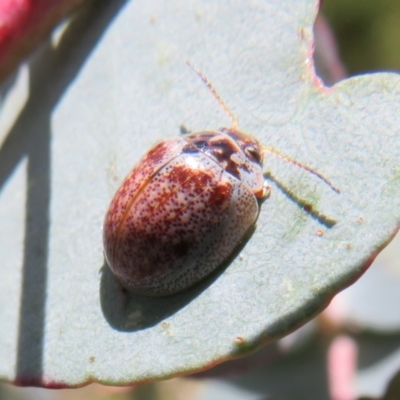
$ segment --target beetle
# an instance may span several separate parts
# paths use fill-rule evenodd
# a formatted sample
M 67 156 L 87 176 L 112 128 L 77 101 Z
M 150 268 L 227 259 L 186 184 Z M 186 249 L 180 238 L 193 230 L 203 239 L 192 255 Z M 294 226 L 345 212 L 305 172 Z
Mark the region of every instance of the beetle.
M 312 173 L 327 183 L 334 190 L 339 192 L 326 178 L 309 167 L 267 146 L 263 146 L 257 139 L 238 129 L 238 120 L 224 102 L 203 73 L 187 62 L 207 86 L 215 98 L 231 118 L 232 127 L 189 134 L 182 137 L 162 140 L 150 149 L 126 177 L 114 196 L 106 214 L 103 227 L 103 239 L 105 258 L 114 275 L 126 289 L 139 294 L 151 296 L 163 296 L 175 294 L 191 287 L 217 269 L 240 245 L 257 220 L 261 203 L 269 196 L 270 188 L 265 182 L 263 168 L 264 151 L 268 151 Z

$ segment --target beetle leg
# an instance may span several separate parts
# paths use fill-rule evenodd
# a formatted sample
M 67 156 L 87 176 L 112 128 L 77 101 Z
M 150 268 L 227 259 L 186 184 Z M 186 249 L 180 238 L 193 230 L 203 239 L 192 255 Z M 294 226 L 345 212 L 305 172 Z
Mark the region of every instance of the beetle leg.
M 180 127 L 180 134 L 182 135 L 186 135 L 192 133 L 192 131 L 187 128 L 184 124 L 181 124 Z
M 263 187 L 261 191 L 255 194 L 255 195 L 260 201 L 264 201 L 265 200 L 270 196 L 272 187 L 267 183 L 265 181 Z

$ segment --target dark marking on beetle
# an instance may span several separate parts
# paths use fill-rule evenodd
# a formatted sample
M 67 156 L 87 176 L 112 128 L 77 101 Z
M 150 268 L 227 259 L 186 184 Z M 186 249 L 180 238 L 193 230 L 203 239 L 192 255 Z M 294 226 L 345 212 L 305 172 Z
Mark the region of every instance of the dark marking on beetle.
M 240 171 L 251 172 L 249 166 L 245 162 L 241 162 L 233 156 L 239 154 L 246 160 L 258 163 L 261 167 L 262 163 L 262 149 L 260 145 L 253 140 L 245 138 L 242 133 L 225 129 L 222 129 L 218 132 L 203 132 L 199 134 L 192 134 L 187 138 L 188 143 L 183 150 L 186 153 L 192 153 L 201 152 L 207 155 L 213 159 L 229 173 L 241 181 L 241 176 Z
M 240 165 L 239 163 L 239 168 L 247 172 L 248 174 L 250 171 L 250 169 L 249 169 L 247 164 L 245 163 L 241 163 Z
M 194 189 L 197 194 L 203 193 L 205 187 L 211 186 L 212 178 L 208 173 L 206 173 L 203 171 L 199 170 L 194 173 L 192 178 L 189 183 L 194 186 Z
M 155 163 L 157 163 L 161 160 L 164 155 L 166 150 L 167 150 L 167 146 L 165 142 L 160 142 L 160 143 L 156 145 L 147 153 L 146 157 L 146 161 L 150 160 Z
M 239 164 L 236 162 L 230 159 L 229 159 L 225 168 L 226 171 L 240 180 L 240 175 L 239 168 L 241 168 L 245 169 L 243 164 Z
M 205 151 L 206 148 L 208 144 L 208 142 L 204 140 L 199 140 L 194 142 L 193 143 L 193 144 L 198 150 Z
M 184 166 L 175 166 L 169 173 L 167 177 L 169 182 L 179 184 L 181 184 L 186 181 L 191 174 L 192 170 Z
M 168 175 L 167 178 L 169 182 L 177 184 L 178 186 L 189 185 L 194 189 L 194 193 L 198 194 L 202 192 L 207 185 L 209 185 L 213 178 L 209 174 L 202 170 L 195 170 L 185 166 L 180 166 L 178 165 L 173 168 Z
M 263 151 L 261 145 L 248 135 L 245 135 L 241 132 L 233 129 L 221 128 L 220 131 L 228 136 L 233 139 L 246 155 L 246 156 L 255 161 L 260 165 L 264 164 L 263 163 Z
M 246 155 L 250 160 L 255 161 L 260 165 L 262 165 L 262 161 L 263 153 L 261 147 L 257 146 L 253 145 L 255 144 L 249 144 L 251 145 L 247 145 L 244 150 Z
M 229 201 L 232 191 L 232 185 L 228 182 L 225 183 L 217 186 L 216 186 L 212 192 L 211 192 L 209 200 L 209 204 L 212 206 L 221 206 Z
M 201 152 L 201 149 L 193 143 L 189 143 L 182 149 L 182 153 L 188 154 L 192 154 Z
M 241 168 L 248 172 L 249 170 L 247 166 L 243 163 L 239 163 L 231 157 L 240 150 L 236 144 L 230 138 L 225 135 L 219 135 L 215 138 L 216 132 L 213 133 L 215 134 L 205 133 L 193 136 L 188 144 L 184 149 L 185 152 L 193 152 L 200 151 L 214 159 L 219 165 L 225 165 L 224 169 L 229 173 L 239 179 L 240 179 L 240 175 L 239 168 Z
M 172 246 L 172 250 L 175 256 L 180 258 L 185 257 L 189 252 L 191 244 L 186 241 L 182 241 Z

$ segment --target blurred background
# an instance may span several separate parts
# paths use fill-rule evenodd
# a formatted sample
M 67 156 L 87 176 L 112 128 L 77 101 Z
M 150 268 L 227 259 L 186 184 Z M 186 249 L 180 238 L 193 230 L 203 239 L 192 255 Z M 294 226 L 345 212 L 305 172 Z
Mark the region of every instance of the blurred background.
M 245 358 L 229 362 L 198 375 L 145 385 L 134 388 L 115 388 L 93 384 L 80 389 L 50 390 L 35 388 L 21 388 L 6 384 L 0 384 L 0 400 L 75 400 L 86 399 L 119 400 L 167 400 L 171 399 L 214 400 L 263 400 L 270 399 L 291 400 L 314 399 L 350 400 L 362 398 L 400 399 L 400 378 L 396 375 L 400 370 L 400 313 L 397 304 L 400 304 L 400 238 L 396 237 L 394 241 L 384 250 L 364 276 L 355 285 L 336 296 L 325 312 L 302 328 L 285 338 Z M 379 71 L 400 71 L 400 2 L 396 0 L 324 0 L 315 26 L 316 38 L 316 51 L 315 60 L 318 73 L 324 82 L 329 85 L 350 75 Z
M 321 12 L 330 23 L 339 47 L 342 60 L 346 67 L 349 74 L 353 75 L 368 72 L 385 70 L 400 71 L 400 53 L 399 49 L 400 31 L 400 2 L 393 0 L 382 0 L 378 1 L 370 0 L 322 0 Z

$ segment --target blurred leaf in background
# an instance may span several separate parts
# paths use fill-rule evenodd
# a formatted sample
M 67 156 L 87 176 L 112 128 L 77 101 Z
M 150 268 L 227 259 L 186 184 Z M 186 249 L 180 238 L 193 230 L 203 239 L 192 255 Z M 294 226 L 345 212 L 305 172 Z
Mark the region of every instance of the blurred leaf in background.
M 376 71 L 400 70 L 400 1 L 396 0 L 323 0 L 321 10 L 331 24 L 335 34 L 343 61 L 351 75 Z

